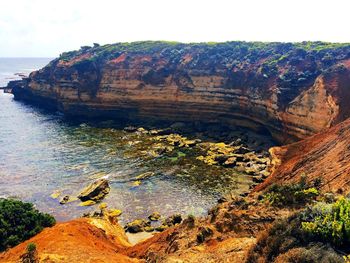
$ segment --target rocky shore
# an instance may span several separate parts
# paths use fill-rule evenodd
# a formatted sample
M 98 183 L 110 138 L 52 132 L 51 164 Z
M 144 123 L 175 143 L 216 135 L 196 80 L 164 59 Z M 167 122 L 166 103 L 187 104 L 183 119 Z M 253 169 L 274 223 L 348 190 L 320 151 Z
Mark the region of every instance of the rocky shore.
M 261 182 L 269 175 L 271 167 L 271 161 L 269 153 L 261 148 L 257 152 L 251 149 L 246 143 L 251 142 L 237 137 L 229 143 L 219 142 L 211 142 L 196 138 L 189 138 L 176 132 L 182 124 L 178 123 L 168 128 L 160 129 L 146 129 L 142 127 L 128 126 L 124 128 L 124 143 L 131 147 L 126 153 L 128 157 L 141 159 L 153 163 L 153 170 L 142 173 L 126 181 L 133 187 L 141 187 L 149 180 L 156 176 L 161 167 L 167 174 L 171 169 L 175 174 L 174 163 L 179 162 L 183 167 L 177 165 L 179 176 L 194 177 L 198 175 L 200 179 L 212 183 L 221 178 L 226 185 L 232 180 L 236 179 L 237 175 L 244 176 L 249 183 L 247 189 L 239 189 L 241 195 L 247 195 L 249 190 Z M 84 217 L 102 218 L 108 204 L 103 203 L 110 190 L 109 180 L 102 176 L 85 187 L 75 196 L 65 194 L 59 189 L 51 194 L 51 198 L 55 199 L 62 205 L 73 202 L 80 206 L 94 206 L 98 205 L 99 209 L 84 214 Z M 155 210 L 148 218 L 137 218 L 125 225 L 126 232 L 134 233 L 145 232 L 160 232 L 183 221 L 183 215 L 177 214 L 165 217 Z M 122 214 L 122 210 L 112 209 L 108 213 L 117 216 Z M 226 194 L 230 196 L 234 194 L 233 188 Z M 223 195 L 220 200 L 227 200 Z M 252 141 L 258 140 L 251 137 Z M 263 141 L 258 145 L 263 145 Z M 187 167 L 191 169 L 186 171 Z
M 135 125 L 125 126 L 122 138 L 129 147 L 123 155 L 146 162 L 149 169 L 127 181 L 132 187 L 141 187 L 149 180 L 163 172 L 167 175 L 186 179 L 186 183 L 203 189 L 218 178 L 228 184 L 237 173 L 250 179 L 247 189 L 239 194 L 232 192 L 219 198 L 216 205 L 203 217 L 177 214 L 166 216 L 155 210 L 145 218 L 136 218 L 121 226 L 118 220 L 123 211 L 109 207 L 104 200 L 111 192 L 110 183 L 107 178 L 96 178 L 88 184 L 74 197 L 57 191 L 51 196 L 63 205 L 79 200 L 80 205 L 94 206 L 94 212 L 84 214 L 83 218 L 55 225 L 19 245 L 0 254 L 0 262 L 15 262 L 29 254 L 24 254 L 29 243 L 38 245 L 34 255 L 43 262 L 147 262 L 167 263 L 198 262 L 276 262 L 350 262 L 350 198 L 349 164 L 350 150 L 350 108 L 348 104 L 350 97 L 350 45 L 317 42 L 289 43 L 255 43 L 235 42 L 211 44 L 189 44 L 158 42 L 136 42 L 138 43 L 85 47 L 77 51 L 64 53 L 44 68 L 24 79 L 9 84 L 16 99 L 63 111 L 67 116 L 97 118 L 113 118 L 149 122 L 153 128 Z M 294 142 L 269 149 L 254 138 L 245 138 L 229 129 L 234 126 L 247 127 L 261 134 L 269 134 L 280 142 Z M 203 136 L 207 131 L 185 133 L 186 127 L 197 126 L 216 127 L 218 122 L 226 128 L 213 136 L 230 138 L 226 140 L 211 140 Z M 178 166 L 169 173 L 168 164 L 176 161 Z M 174 124 L 161 129 L 159 123 L 168 121 Z M 127 237 L 134 237 L 132 244 Z
M 323 214 L 319 211 L 327 211 L 343 200 L 342 196 L 348 193 L 350 189 L 347 178 L 347 166 L 342 158 L 338 159 L 335 157 L 348 156 L 349 152 L 348 120 L 323 133 L 319 134 L 297 143 L 284 146 L 279 149 L 278 155 L 282 162 L 276 159 L 277 149 L 272 150 L 273 174 L 246 197 L 238 196 L 227 196 L 218 200 L 218 204 L 208 211 L 208 215 L 201 218 L 175 215 L 166 219 L 156 212 L 152 214 L 148 218 L 136 220 L 127 224 L 124 229 L 117 223 L 121 211 L 110 209 L 102 202 L 99 206 L 99 211 L 85 216 L 85 218 L 57 224 L 18 246 L 0 254 L 0 262 L 17 262 L 25 253 L 27 244 L 33 243 L 37 245 L 36 257 L 45 262 L 87 262 L 92 259 L 101 262 L 215 262 L 291 262 L 298 258 L 303 262 L 321 262 L 322 258 L 329 262 L 344 262 L 343 256 L 349 250 L 323 241 L 318 237 L 317 242 L 306 235 L 299 220 L 313 220 L 312 213 Z M 92 200 L 97 196 L 104 198 L 99 193 L 108 187 L 105 181 L 87 186 L 82 192 Z M 133 244 L 129 243 L 125 232 L 136 233 L 142 231 L 154 231 L 154 222 L 158 222 L 161 233 L 129 237 Z M 323 169 L 323 163 L 331 157 L 333 161 L 330 176 L 317 177 L 313 174 Z M 313 162 L 299 163 L 305 161 L 304 151 L 312 152 Z M 127 127 L 126 130 L 131 133 L 146 133 L 145 129 Z M 324 147 L 331 147 L 330 155 L 314 154 L 323 151 Z M 265 186 L 273 181 L 277 183 L 283 179 L 283 183 L 270 188 Z M 292 170 L 288 174 L 293 175 L 294 168 L 299 170 L 294 176 L 283 175 L 287 168 Z M 218 148 L 227 150 L 228 145 L 220 144 Z M 176 141 L 188 141 L 183 137 L 177 136 Z M 136 179 L 142 179 L 153 175 L 145 174 Z M 175 135 L 169 134 L 172 143 Z M 343 176 L 332 177 L 338 173 Z M 152 131 L 154 137 L 163 135 L 157 135 Z M 214 163 L 208 165 L 223 165 Z M 304 154 L 297 154 L 299 150 Z M 106 187 L 99 188 L 102 184 Z M 286 153 L 294 155 L 290 157 Z

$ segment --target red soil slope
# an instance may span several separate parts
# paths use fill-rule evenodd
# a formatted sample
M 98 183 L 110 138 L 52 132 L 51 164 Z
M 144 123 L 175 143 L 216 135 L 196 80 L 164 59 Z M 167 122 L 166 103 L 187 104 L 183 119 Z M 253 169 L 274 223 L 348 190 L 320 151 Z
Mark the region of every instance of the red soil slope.
M 105 263 L 116 262 L 120 263 L 139 262 L 139 260 L 130 258 L 116 252 L 123 249 L 131 245 L 126 240 L 125 234 L 120 226 L 116 224 L 114 225 L 109 224 L 102 220 L 96 219 L 78 219 L 64 223 L 59 223 L 51 228 L 47 228 L 39 234 L 27 241 L 15 247 L 4 253 L 0 254 L 0 261 L 5 263 L 18 262 L 21 255 L 25 253 L 27 244 L 31 242 L 36 244 L 40 262 L 44 262 L 48 263 L 55 262 L 62 262 L 79 263 L 84 262 Z
M 262 190 L 274 183 L 280 183 L 293 182 L 299 180 L 301 174 L 305 173 L 309 180 L 314 180 L 319 177 L 322 181 L 321 189 L 324 191 L 336 191 L 340 193 L 346 193 L 350 192 L 350 118 L 343 122 L 319 134 L 310 137 L 302 141 L 281 147 L 275 147 L 270 150 L 276 164 L 274 172 L 261 184 L 257 186 L 255 190 L 258 191 Z

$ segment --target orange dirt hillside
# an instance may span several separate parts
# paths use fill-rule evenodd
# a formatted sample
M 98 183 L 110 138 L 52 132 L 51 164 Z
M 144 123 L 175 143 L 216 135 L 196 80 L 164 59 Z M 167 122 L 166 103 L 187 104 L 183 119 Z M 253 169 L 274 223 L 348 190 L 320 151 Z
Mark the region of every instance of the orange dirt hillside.
M 51 228 L 47 228 L 38 235 L 5 252 L 0 255 L 0 262 L 4 262 L 8 263 L 15 262 L 19 262 L 19 258 L 26 250 L 27 244 L 31 242 L 36 244 L 40 262 L 67 262 L 74 263 L 89 262 L 93 263 L 114 262 L 122 263 L 137 262 L 141 262 L 136 259 L 132 259 L 116 252 L 122 250 L 130 246 L 123 230 L 118 224 L 110 224 L 103 220 L 99 219 L 78 219 L 71 221 L 57 224 Z
M 255 188 L 256 192 L 262 190 L 274 183 L 284 183 L 297 181 L 304 172 L 309 180 L 314 180 L 319 177 L 322 181 L 321 191 L 336 191 L 340 193 L 346 193 L 350 192 L 350 118 L 343 122 L 321 133 L 308 138 L 302 141 L 281 147 L 276 147 L 269 149 L 272 155 L 275 163 L 274 171 L 264 182 Z

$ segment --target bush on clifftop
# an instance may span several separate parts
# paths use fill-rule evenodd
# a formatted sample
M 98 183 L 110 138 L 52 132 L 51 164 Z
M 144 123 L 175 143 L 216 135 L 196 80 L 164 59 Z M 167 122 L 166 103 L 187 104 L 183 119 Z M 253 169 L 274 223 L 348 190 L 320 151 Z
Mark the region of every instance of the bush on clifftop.
M 329 242 L 339 247 L 350 247 L 350 199 L 342 197 L 339 200 L 332 204 L 315 205 L 307 215 L 308 218 L 302 223 L 302 229 L 312 237 L 327 242 Z
M 344 263 L 343 255 L 348 255 L 345 259 L 346 263 L 350 259 L 350 199 L 341 197 L 337 201 L 330 204 L 323 202 L 316 202 L 314 206 L 309 206 L 305 209 L 296 213 L 288 218 L 275 221 L 269 229 L 261 234 L 255 246 L 249 252 L 247 262 L 251 263 L 256 262 L 291 262 L 295 263 L 314 262 L 325 262 Z
M 0 252 L 10 247 L 12 247 L 30 238 L 40 232 L 46 227 L 50 227 L 54 225 L 56 221 L 52 216 L 48 214 L 42 213 L 35 209 L 33 205 L 29 203 L 25 203 L 18 200 L 10 199 L 6 199 L 0 198 Z

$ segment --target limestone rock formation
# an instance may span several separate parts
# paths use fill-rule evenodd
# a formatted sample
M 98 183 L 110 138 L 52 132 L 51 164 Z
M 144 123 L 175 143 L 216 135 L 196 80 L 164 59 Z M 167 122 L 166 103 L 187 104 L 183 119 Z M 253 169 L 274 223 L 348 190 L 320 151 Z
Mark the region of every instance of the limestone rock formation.
M 199 121 L 244 126 L 263 131 L 268 131 L 281 141 L 288 141 L 309 136 L 344 120 L 350 116 L 350 111 L 346 105 L 350 98 L 350 45 L 318 42 L 285 43 L 235 42 L 208 44 L 202 43 L 190 44 L 159 42 L 134 42 L 91 47 L 64 53 L 41 70 L 32 73 L 27 79 L 9 84 L 16 99 L 20 99 L 62 111 L 67 115 L 110 118 L 125 118 L 135 120 L 146 120 Z

